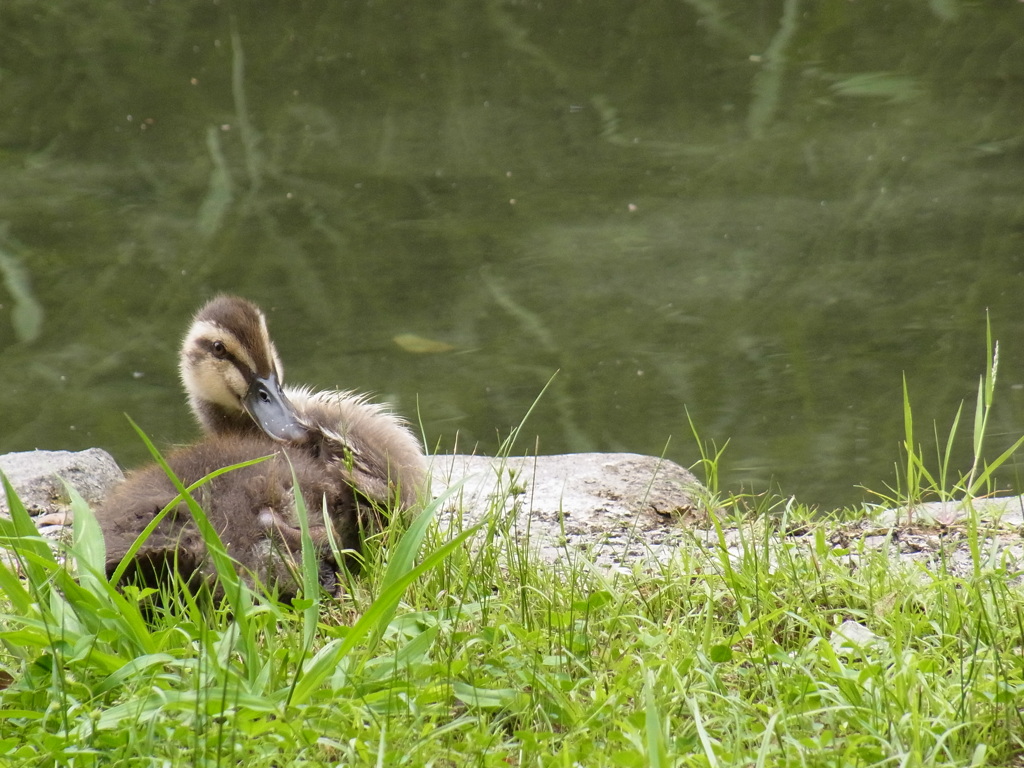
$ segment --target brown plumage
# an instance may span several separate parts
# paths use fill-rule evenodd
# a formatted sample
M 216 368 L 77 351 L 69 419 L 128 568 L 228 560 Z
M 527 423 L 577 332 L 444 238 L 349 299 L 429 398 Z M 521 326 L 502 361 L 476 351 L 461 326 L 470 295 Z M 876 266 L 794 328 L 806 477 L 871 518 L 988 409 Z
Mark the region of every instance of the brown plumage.
M 334 528 L 335 544 L 340 548 L 358 548 L 359 538 L 353 514 L 353 493 L 339 477 L 324 472 L 319 464 L 298 450 L 290 449 L 263 436 L 216 436 L 168 455 L 168 463 L 186 487 L 219 468 L 266 456 L 273 457 L 257 464 L 225 473 L 200 487 L 194 494 L 243 576 L 251 584 L 260 582 L 288 599 L 295 595 L 301 548 L 301 536 L 295 508 L 292 466 L 308 512 L 311 534 L 320 562 L 320 584 L 333 592 L 337 570 L 323 516 L 324 504 Z M 110 576 L 131 545 L 156 514 L 174 499 L 178 492 L 160 467 L 151 465 L 133 473 L 109 495 L 97 512 L 107 547 L 106 572 Z M 125 575 L 127 581 L 137 576 L 149 586 L 160 584 L 172 566 L 192 582 L 214 583 L 216 570 L 186 504 L 181 502 L 167 514 L 139 550 Z
M 253 304 L 237 297 L 219 296 L 198 310 L 181 348 L 180 369 L 191 409 L 207 435 L 203 441 L 169 455 L 168 463 L 186 486 L 220 468 L 267 455 L 274 457 L 257 465 L 228 472 L 200 488 L 196 497 L 246 578 L 275 587 L 283 597 L 291 597 L 297 588 L 295 577 L 301 544 L 294 506 L 291 465 L 311 518 L 312 532 L 321 565 L 321 584 L 331 589 L 337 568 L 321 513 L 325 503 L 335 540 L 343 549 L 359 551 L 362 534 L 381 528 L 384 514 L 414 508 L 425 485 L 426 463 L 418 441 L 399 418 L 354 393 L 282 387 L 282 367 L 261 311 Z M 97 514 L 107 542 L 109 576 L 143 529 L 176 495 L 176 489 L 158 466 L 151 466 L 134 473 L 109 496 Z M 214 580 L 214 567 L 185 503 L 180 504 L 166 516 L 134 558 L 130 571 L 149 583 L 160 582 L 175 563 L 180 573 L 202 583 Z M 356 571 L 359 559 L 349 557 L 344 565 Z
M 198 311 L 180 349 L 180 373 L 194 414 L 208 435 L 250 435 L 263 433 L 321 463 L 323 471 L 340 477 L 374 506 L 392 511 L 415 507 L 426 482 L 426 461 L 418 440 L 400 418 L 361 395 L 342 391 L 315 392 L 305 387 L 283 387 L 281 361 L 268 331 L 265 317 L 256 305 L 238 297 L 222 295 L 210 301 Z

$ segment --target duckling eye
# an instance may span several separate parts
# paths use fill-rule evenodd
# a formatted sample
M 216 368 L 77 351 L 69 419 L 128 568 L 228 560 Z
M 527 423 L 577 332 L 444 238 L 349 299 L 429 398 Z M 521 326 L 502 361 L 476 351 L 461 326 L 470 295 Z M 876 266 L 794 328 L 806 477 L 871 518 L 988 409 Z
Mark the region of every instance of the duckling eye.
M 212 350 L 215 357 L 222 359 L 226 356 L 227 352 L 226 348 L 223 342 L 219 340 L 212 342 Z

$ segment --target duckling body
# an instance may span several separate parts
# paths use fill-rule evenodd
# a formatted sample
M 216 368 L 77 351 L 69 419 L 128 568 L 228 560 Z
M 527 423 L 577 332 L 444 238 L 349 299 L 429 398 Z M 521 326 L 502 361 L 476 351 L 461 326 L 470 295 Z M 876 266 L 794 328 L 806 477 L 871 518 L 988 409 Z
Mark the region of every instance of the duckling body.
M 266 461 L 220 475 L 197 490 L 196 498 L 245 578 L 276 588 L 281 597 L 293 597 L 298 587 L 295 575 L 302 544 L 295 509 L 292 470 L 310 516 L 311 536 L 318 552 L 322 585 L 332 590 L 338 566 L 329 542 L 333 539 L 341 549 L 359 551 L 362 532 L 381 526 L 380 508 L 392 512 L 414 508 L 425 485 L 426 461 L 419 443 L 402 419 L 355 393 L 282 386 L 283 369 L 262 312 L 252 303 L 234 296 L 217 296 L 198 311 L 181 346 L 180 371 L 192 411 L 207 435 L 203 441 L 168 455 L 168 464 L 186 487 L 220 468 L 271 455 Z M 140 533 L 178 493 L 160 467 L 153 465 L 133 473 L 110 494 L 96 514 L 107 542 L 107 575 L 111 575 Z M 126 576 L 136 573 L 146 584 L 159 585 L 171 568 L 196 582 L 212 583 L 216 578 L 214 564 L 186 505 L 180 502 L 161 521 L 134 557 Z M 331 530 L 323 524 L 322 509 L 326 509 Z M 350 559 L 345 564 L 355 571 L 359 561 Z
M 180 372 L 193 413 L 208 435 L 235 436 L 265 435 L 296 450 L 320 466 L 324 473 L 340 478 L 354 490 L 358 499 L 371 502 L 369 507 L 399 511 L 415 507 L 426 483 L 426 461 L 419 442 L 403 420 L 361 395 L 342 391 L 316 391 L 303 387 L 283 387 L 283 367 L 268 331 L 265 316 L 255 304 L 234 296 L 220 295 L 198 310 L 181 348 Z M 380 522 L 375 512 L 361 521 L 376 527 Z
M 200 487 L 194 494 L 243 576 L 251 583 L 259 582 L 278 591 L 283 598 L 293 597 L 298 587 L 296 576 L 301 550 L 301 536 L 295 508 L 292 467 L 309 514 L 311 537 L 319 553 L 321 585 L 333 591 L 337 567 L 322 514 L 325 504 L 338 548 L 357 548 L 359 533 L 353 522 L 353 493 L 339 477 L 322 472 L 322 466 L 299 450 L 286 447 L 262 435 L 246 436 L 215 436 L 168 455 L 167 462 L 186 487 L 219 468 L 266 456 L 273 457 L 254 465 L 226 472 Z M 106 568 L 109 577 L 140 533 L 178 493 L 161 468 L 153 464 L 135 472 L 114 489 L 96 513 L 107 547 Z M 146 585 L 157 586 L 172 566 L 187 579 L 213 584 L 216 570 L 186 504 L 180 503 L 166 515 L 138 551 L 125 578 L 138 574 Z

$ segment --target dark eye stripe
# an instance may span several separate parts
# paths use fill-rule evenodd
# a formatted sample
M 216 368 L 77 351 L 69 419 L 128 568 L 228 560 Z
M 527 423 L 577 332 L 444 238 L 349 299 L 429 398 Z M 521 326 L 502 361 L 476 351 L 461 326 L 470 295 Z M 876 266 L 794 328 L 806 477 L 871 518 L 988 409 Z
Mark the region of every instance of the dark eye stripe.
M 256 372 L 252 370 L 235 355 L 222 344 L 223 349 L 219 351 L 214 346 L 219 342 L 206 340 L 205 345 L 209 353 L 216 358 L 230 363 L 240 372 L 247 384 L 251 382 L 256 376 Z

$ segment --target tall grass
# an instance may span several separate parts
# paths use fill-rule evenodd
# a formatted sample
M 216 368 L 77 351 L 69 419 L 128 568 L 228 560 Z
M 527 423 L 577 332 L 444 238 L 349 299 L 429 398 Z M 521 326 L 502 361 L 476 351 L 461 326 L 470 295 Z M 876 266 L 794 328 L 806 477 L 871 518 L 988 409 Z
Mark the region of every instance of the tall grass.
M 998 342 L 993 341 L 990 324 L 986 325 L 986 370 L 979 381 L 971 433 L 971 466 L 954 478 L 952 463 L 955 446 L 959 437 L 963 405 L 959 406 L 944 442 L 935 426 L 934 435 L 936 466 L 930 469 L 925 454 L 915 435 L 913 411 L 906 377 L 903 378 L 904 449 L 905 461 L 903 472 L 898 474 L 896 486 L 889 494 L 877 494 L 891 505 L 904 505 L 910 510 L 929 498 L 938 500 L 963 499 L 969 500 L 995 491 L 993 474 L 1009 460 L 1024 443 L 1024 437 L 1019 438 L 990 463 L 985 460 L 984 449 L 995 395 L 999 358 Z
M 115 590 L 104 576 L 102 540 L 90 509 L 74 495 L 75 533 L 66 561 L 56 558 L 5 481 L 12 517 L 0 522 L 0 587 L 4 595 L 0 629 L 0 763 L 13 766 L 203 765 L 662 766 L 925 766 L 1020 765 L 1024 754 L 1024 602 L 1017 572 L 997 563 L 958 577 L 939 563 L 928 571 L 858 542 L 836 547 L 820 517 L 790 498 L 735 499 L 708 531 L 696 530 L 670 563 L 613 574 L 591 568 L 583 556 L 553 564 L 538 559 L 505 536 L 498 516 L 479 530 L 462 530 L 458 513 L 448 528 L 434 514 L 452 498 L 435 501 L 403 531 L 371 544 L 363 574 L 340 601 L 318 595 L 315 569 L 304 563 L 304 594 L 289 608 L 250 588 L 224 562 L 225 601 L 204 603 L 180 584 L 145 616 L 134 590 Z M 715 478 L 721 451 L 702 452 L 702 469 Z M 964 473 L 963 490 L 977 489 L 989 467 Z M 204 513 L 189 502 L 191 489 L 178 488 L 199 521 Z

